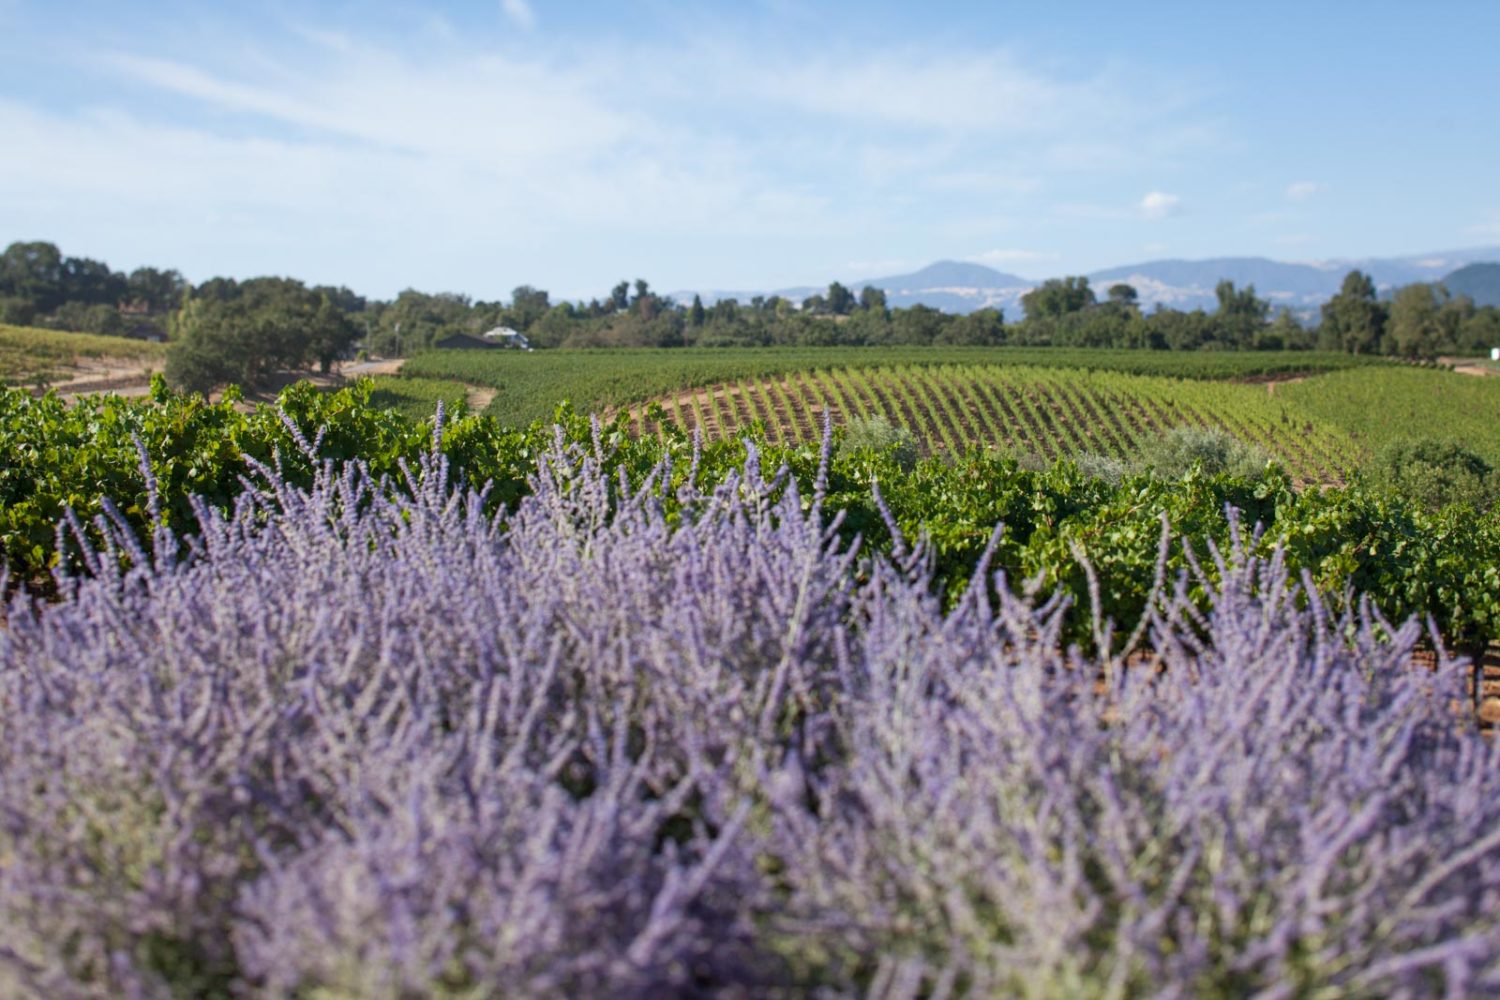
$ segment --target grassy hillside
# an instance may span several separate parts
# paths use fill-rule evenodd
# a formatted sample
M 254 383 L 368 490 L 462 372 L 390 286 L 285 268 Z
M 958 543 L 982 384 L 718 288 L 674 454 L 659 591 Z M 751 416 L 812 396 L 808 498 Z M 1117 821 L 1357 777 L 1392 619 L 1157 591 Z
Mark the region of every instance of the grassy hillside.
M 923 452 L 957 454 L 972 447 L 998 446 L 1049 458 L 1092 454 L 1130 460 L 1164 430 L 1181 426 L 1217 427 L 1279 459 L 1295 476 L 1312 481 L 1337 480 L 1347 474 L 1359 451 L 1343 431 L 1313 421 L 1296 406 L 1272 397 L 1263 386 L 1133 375 L 1116 372 L 983 364 L 905 365 L 795 372 L 774 378 L 744 379 L 665 397 L 659 402 L 668 418 L 681 425 L 701 428 L 708 440 L 735 436 L 758 420 L 773 441 L 787 444 L 818 439 L 824 412 L 839 426 L 856 417 L 880 416 L 912 432 Z M 655 428 L 638 407 L 634 419 L 637 429 L 648 433 Z
M 164 345 L 128 338 L 55 331 L 42 329 L 0 325 L 0 383 L 20 384 L 64 378 L 85 359 L 134 361 L 159 363 L 164 355 Z
M 551 415 L 559 401 L 569 400 L 582 410 L 609 409 L 686 390 L 741 380 L 772 378 L 790 373 L 875 365 L 1032 365 L 1199 379 L 1247 379 L 1283 374 L 1330 371 L 1370 362 L 1343 354 L 1279 353 L 1164 352 L 1046 348 L 891 347 L 887 348 L 789 348 L 509 352 L 450 351 L 429 353 L 408 360 L 402 374 L 489 386 L 498 391 L 487 412 L 507 422 L 522 424 Z
M 1371 452 L 1392 441 L 1404 438 L 1428 437 L 1458 441 L 1482 455 L 1493 465 L 1500 466 L 1500 378 L 1458 374 L 1445 371 L 1388 366 L 1331 373 L 1297 383 L 1278 387 L 1276 397 L 1295 404 L 1319 422 L 1345 431 L 1364 449 Z

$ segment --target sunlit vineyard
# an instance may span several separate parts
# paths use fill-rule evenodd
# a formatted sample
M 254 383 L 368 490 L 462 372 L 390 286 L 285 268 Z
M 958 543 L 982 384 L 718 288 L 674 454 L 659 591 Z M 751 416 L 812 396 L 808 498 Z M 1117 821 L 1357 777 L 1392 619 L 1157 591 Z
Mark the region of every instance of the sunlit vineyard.
M 1321 424 L 1345 430 L 1365 451 L 1375 451 L 1383 445 L 1402 438 L 1423 437 L 1460 441 L 1493 464 L 1500 464 L 1500 379 L 1399 366 L 1383 366 L 1330 374 L 1278 387 L 1277 396 L 1300 407 Z
M 538 419 L 550 419 L 559 400 L 567 399 L 583 412 L 630 405 L 691 388 L 701 388 L 744 379 L 767 379 L 823 369 L 885 365 L 1026 365 L 1210 380 L 1248 379 L 1312 374 L 1387 362 L 1349 355 L 1311 352 L 1178 352 L 1038 347 L 971 347 L 894 345 L 887 347 L 809 347 L 536 351 L 435 351 L 407 360 L 402 375 L 463 382 L 497 390 L 487 413 L 509 424 L 526 424 Z
M 103 336 L 0 324 L 0 384 L 44 382 L 54 380 L 76 365 L 81 358 L 160 363 L 164 355 L 163 345 L 121 336 Z
M 1273 397 L 1264 387 L 1057 368 L 951 364 L 837 368 L 790 373 L 780 378 L 738 380 L 665 397 L 659 403 L 664 417 L 713 439 L 736 436 L 759 422 L 771 440 L 784 445 L 817 439 L 826 413 L 836 427 L 855 417 L 880 416 L 913 432 L 924 452 L 956 455 L 975 446 L 998 446 L 1050 459 L 1089 453 L 1128 459 L 1162 431 L 1181 426 L 1217 427 L 1279 459 L 1299 479 L 1325 482 L 1344 478 L 1359 452 L 1345 433 L 1313 420 L 1296 404 Z M 632 410 L 632 425 L 638 433 L 655 433 L 661 428 L 644 406 Z

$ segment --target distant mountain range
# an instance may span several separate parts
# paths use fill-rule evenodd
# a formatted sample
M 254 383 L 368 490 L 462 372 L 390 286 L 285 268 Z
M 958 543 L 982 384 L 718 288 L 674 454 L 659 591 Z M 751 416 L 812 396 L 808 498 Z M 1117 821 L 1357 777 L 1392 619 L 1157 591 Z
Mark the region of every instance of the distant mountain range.
M 1452 294 L 1467 296 L 1480 306 L 1493 306 L 1500 307 L 1500 263 L 1479 263 L 1466 266 L 1448 275 L 1443 279 L 1443 283 Z
M 1159 303 L 1176 309 L 1215 308 L 1214 287 L 1225 278 L 1241 287 L 1250 284 L 1275 307 L 1286 306 L 1297 312 L 1312 311 L 1337 292 L 1347 271 L 1358 269 L 1370 275 L 1381 292 L 1387 293 L 1405 284 L 1444 280 L 1451 274 L 1479 293 L 1450 288 L 1455 294 L 1468 294 L 1481 304 L 1500 304 L 1500 262 L 1500 251 L 1500 247 L 1482 247 L 1405 257 L 1289 262 L 1253 257 L 1233 257 L 1198 260 L 1157 260 L 1100 270 L 1086 275 L 1101 299 L 1111 284 L 1124 282 L 1136 288 L 1141 302 L 1147 309 Z M 970 262 L 940 261 L 909 274 L 850 280 L 836 277 L 856 293 L 867 284 L 885 290 L 890 306 L 924 305 L 956 314 L 988 307 L 999 307 L 1012 319 L 1021 316 L 1020 297 L 1040 282 Z M 796 301 L 827 291 L 825 285 L 755 291 L 697 290 L 706 305 L 730 297 L 746 303 L 758 295 L 778 295 Z M 672 293 L 675 299 L 690 303 L 695 290 Z

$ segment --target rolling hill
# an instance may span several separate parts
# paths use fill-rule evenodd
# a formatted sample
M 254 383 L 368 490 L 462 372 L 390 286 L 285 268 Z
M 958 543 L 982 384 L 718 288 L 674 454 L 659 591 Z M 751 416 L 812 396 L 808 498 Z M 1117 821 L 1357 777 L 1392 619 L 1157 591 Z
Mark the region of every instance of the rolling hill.
M 1500 307 L 1500 263 L 1475 263 L 1459 269 L 1443 278 L 1442 283 L 1454 296 L 1468 296 L 1477 306 L 1491 306 Z
M 1369 273 L 1382 293 L 1412 282 L 1439 281 L 1451 273 L 1461 274 L 1478 262 L 1500 260 L 1500 247 L 1486 247 L 1390 258 L 1339 259 L 1307 262 L 1288 262 L 1259 257 L 1223 257 L 1199 260 L 1163 259 L 1100 269 L 1086 275 L 1100 293 L 1118 281 L 1134 285 L 1147 309 L 1158 304 L 1178 309 L 1215 308 L 1214 286 L 1225 278 L 1242 287 L 1251 284 L 1276 307 L 1284 306 L 1297 311 L 1312 311 L 1338 291 L 1346 272 L 1356 269 Z M 911 273 L 871 278 L 836 278 L 854 290 L 869 285 L 885 290 L 891 306 L 921 305 L 963 314 L 984 307 L 1002 308 L 1010 318 L 1021 316 L 1020 298 L 1040 281 L 999 271 L 973 262 L 943 260 Z M 757 291 L 698 290 L 705 304 L 732 297 L 744 303 L 758 295 L 777 295 L 797 301 L 826 290 L 826 284 Z M 677 300 L 691 301 L 694 290 L 672 293 Z

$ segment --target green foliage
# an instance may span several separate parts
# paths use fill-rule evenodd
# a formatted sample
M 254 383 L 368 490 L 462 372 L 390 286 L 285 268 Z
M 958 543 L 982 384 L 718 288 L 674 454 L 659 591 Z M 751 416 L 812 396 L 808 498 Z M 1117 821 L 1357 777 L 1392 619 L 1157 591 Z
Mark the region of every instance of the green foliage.
M 917 443 L 910 431 L 893 423 L 883 415 L 855 417 L 845 425 L 839 446 L 840 454 L 852 456 L 861 453 L 873 453 L 886 455 L 901 468 L 908 471 L 915 466 L 918 456 Z
M 0 382 L 16 384 L 31 383 L 40 378 L 45 381 L 76 365 L 81 358 L 159 362 L 165 353 L 162 345 L 128 338 L 63 332 L 0 324 Z
M 701 430 L 707 438 L 738 437 L 749 421 L 758 421 L 776 442 L 818 440 L 824 412 L 838 425 L 863 417 L 881 417 L 910 431 L 920 452 L 958 456 L 976 447 L 1058 459 L 1091 453 L 1110 457 L 1133 469 L 1147 450 L 1160 450 L 1159 433 L 1177 427 L 1215 427 L 1279 460 L 1299 480 L 1325 482 L 1345 478 L 1359 460 L 1358 448 L 1342 431 L 1314 425 L 1294 407 L 1280 402 L 1262 387 L 1059 368 L 985 364 L 904 364 L 794 372 L 780 377 L 745 379 L 691 394 L 669 393 L 664 403 L 674 419 Z M 1264 464 L 1264 456 L 1247 454 L 1242 468 L 1252 473 Z M 1192 464 L 1192 456 L 1166 465 L 1175 476 Z M 637 429 L 652 434 L 656 426 L 637 412 Z M 1211 469 L 1224 466 L 1209 455 Z
M 1396 440 L 1422 438 L 1457 441 L 1492 465 L 1500 466 L 1500 379 L 1386 364 L 1321 375 L 1315 379 L 1277 386 L 1276 399 L 1290 402 L 1318 424 L 1336 426 L 1349 434 L 1370 455 Z
M 1483 510 L 1492 506 L 1500 489 L 1500 477 L 1495 476 L 1492 466 L 1477 453 L 1454 442 L 1431 439 L 1394 440 L 1381 448 L 1365 470 L 1365 478 L 1373 485 L 1396 493 L 1433 512 L 1453 504 L 1465 504 Z
M 467 388 L 461 383 L 444 380 L 386 376 L 376 376 L 371 379 L 372 389 L 369 402 L 371 406 L 396 410 L 409 420 L 419 422 L 433 418 L 438 401 L 443 401 L 448 416 L 455 416 L 466 411 Z
M 1085 478 L 1101 480 L 1111 485 L 1117 485 L 1127 476 L 1136 471 L 1136 464 L 1116 456 L 1085 451 L 1075 456 L 1074 462 L 1080 472 Z
M 1071 276 L 1061 279 L 1049 279 L 1022 296 L 1021 303 L 1028 319 L 1054 318 L 1085 310 L 1096 302 L 1095 296 L 1086 277 Z
M 1383 346 L 1386 316 L 1384 307 L 1377 301 L 1374 283 L 1368 275 L 1356 270 L 1345 275 L 1340 292 L 1323 305 L 1319 347 L 1328 350 L 1342 350 L 1357 354 L 1369 354 L 1378 352 Z
M 1442 353 L 1449 353 L 1462 348 L 1465 328 L 1472 321 L 1475 311 L 1472 301 L 1466 298 L 1453 298 L 1444 286 L 1418 283 L 1406 286 L 1397 291 L 1391 303 L 1386 338 L 1386 348 L 1391 353 L 1414 358 L 1430 358 Z
M 483 385 L 500 390 L 487 412 L 510 424 L 523 425 L 549 416 L 559 400 L 567 399 L 584 412 L 629 405 L 694 388 L 798 372 L 883 365 L 1024 365 L 1209 380 L 1329 371 L 1369 362 L 1342 354 L 1294 353 L 1171 353 L 1142 351 L 1008 347 L 909 347 L 860 348 L 856 347 L 721 348 L 664 352 L 652 350 L 610 350 L 557 352 L 473 351 L 437 351 L 410 359 L 403 368 L 403 374 Z M 858 310 L 844 325 L 877 315 Z
M 359 333 L 347 315 L 323 292 L 288 279 L 258 279 L 239 285 L 226 282 L 185 302 L 174 318 L 166 368 L 169 382 L 190 391 L 205 391 L 229 382 L 252 386 L 261 385 L 275 371 L 304 369 L 316 361 L 326 370 L 355 340 Z
M 1084 641 L 1089 633 L 1091 591 L 1084 561 L 1097 578 L 1100 612 L 1128 629 L 1144 611 L 1156 570 L 1163 518 L 1203 557 L 1207 544 L 1226 545 L 1233 529 L 1225 505 L 1242 511 L 1244 530 L 1258 522 L 1266 529 L 1257 546 L 1285 545 L 1293 569 L 1305 569 L 1336 606 L 1347 590 L 1367 593 L 1387 615 L 1431 614 L 1445 637 L 1470 649 L 1500 635 L 1500 516 L 1461 505 L 1436 510 L 1372 484 L 1297 491 L 1288 476 L 1271 467 L 1252 480 L 1210 471 L 1201 460 L 1178 479 L 1129 473 L 1111 481 L 1068 461 L 1031 469 L 1007 453 L 972 451 L 958 458 L 911 459 L 900 447 L 850 447 L 847 433 L 828 470 L 826 510 L 843 516 L 839 531 L 880 550 L 895 544 L 873 494 L 877 482 L 896 524 L 909 542 L 924 535 L 948 599 L 964 591 L 998 523 L 1006 525 L 989 567 L 1011 579 L 1062 590 L 1080 609 L 1070 620 L 1068 639 Z M 183 530 L 192 526 L 192 495 L 226 508 L 254 477 L 251 461 L 280 462 L 292 481 L 307 481 L 314 461 L 364 459 L 398 489 L 407 467 L 432 446 L 432 427 L 371 404 L 372 382 L 328 394 L 304 383 L 285 390 L 275 406 L 240 412 L 231 398 L 218 404 L 171 392 L 159 378 L 150 398 L 89 397 L 70 407 L 51 395 L 39 398 L 11 389 L 0 394 L 0 545 L 16 580 L 41 582 L 56 559 L 54 527 L 69 507 L 86 521 L 102 512 L 105 496 L 144 534 L 152 519 L 135 442 L 141 440 L 160 489 L 162 522 Z M 632 438 L 624 416 L 597 428 L 566 405 L 530 427 L 515 430 L 483 415 L 458 415 L 446 424 L 440 443 L 454 474 L 475 485 L 489 483 L 492 509 L 517 502 L 559 422 L 565 439 L 601 455 L 607 472 L 639 484 L 668 458 L 674 483 L 691 474 L 710 486 L 740 466 L 745 454 L 741 441 L 710 442 L 694 462 L 692 437 L 685 427 L 665 422 L 658 437 Z M 745 435 L 758 443 L 767 472 L 785 464 L 802 495 L 810 498 L 820 462 L 817 443 L 776 444 L 752 427 Z M 1169 574 L 1188 565 L 1184 547 L 1168 550 Z M 297 437 L 312 438 L 322 430 L 316 460 L 305 454 Z
M 1208 475 L 1224 474 L 1247 479 L 1257 478 L 1265 469 L 1269 459 L 1263 450 L 1245 443 L 1217 427 L 1183 426 L 1166 431 L 1144 449 L 1142 459 L 1145 466 L 1161 476 L 1174 479 L 1180 478 L 1196 468 Z

